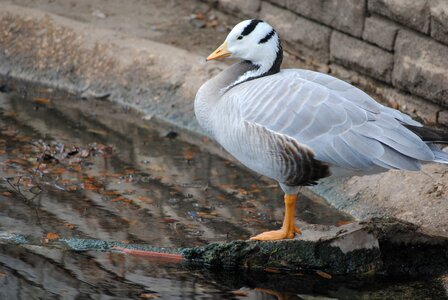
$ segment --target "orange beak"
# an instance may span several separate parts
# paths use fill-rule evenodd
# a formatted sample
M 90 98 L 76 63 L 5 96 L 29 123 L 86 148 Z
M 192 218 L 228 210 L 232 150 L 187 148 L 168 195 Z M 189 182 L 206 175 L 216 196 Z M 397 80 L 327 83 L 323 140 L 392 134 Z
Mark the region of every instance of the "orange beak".
M 225 42 L 220 46 L 212 53 L 205 59 L 208 61 L 223 58 L 230 56 L 232 54 L 227 48 L 227 42 Z

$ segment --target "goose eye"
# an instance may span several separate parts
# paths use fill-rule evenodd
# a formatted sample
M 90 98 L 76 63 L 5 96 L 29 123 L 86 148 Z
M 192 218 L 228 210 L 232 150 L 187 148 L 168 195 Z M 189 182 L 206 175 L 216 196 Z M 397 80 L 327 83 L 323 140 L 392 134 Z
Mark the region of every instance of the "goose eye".
M 238 40 L 242 40 L 243 38 L 244 37 L 240 35 L 237 39 Z

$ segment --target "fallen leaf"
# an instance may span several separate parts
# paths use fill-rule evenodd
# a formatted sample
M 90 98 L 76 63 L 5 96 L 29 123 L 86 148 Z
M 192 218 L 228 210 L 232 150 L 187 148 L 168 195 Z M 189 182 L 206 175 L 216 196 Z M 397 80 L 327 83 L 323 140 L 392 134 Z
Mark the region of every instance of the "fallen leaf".
M 220 201 L 225 201 L 227 199 L 224 195 L 220 195 L 215 198 Z
M 243 195 L 248 195 L 248 193 L 245 189 L 241 188 L 238 188 L 238 192 Z
M 231 292 L 234 296 L 241 297 L 248 297 L 248 293 L 244 291 L 231 291 Z
M 70 186 L 65 187 L 65 190 L 70 192 L 79 190 L 78 186 L 74 185 L 70 185 Z
M 13 195 L 13 193 L 8 191 L 6 191 L 2 193 L 3 196 L 8 197 L 14 196 Z
M 46 238 L 46 239 L 51 240 L 59 239 L 60 237 L 60 235 L 56 233 L 51 232 L 47 233 Z
M 137 199 L 146 203 L 153 203 L 154 201 L 155 200 L 146 196 L 140 196 L 138 197 L 137 198 Z
M 17 113 L 13 111 L 7 111 L 3 113 L 3 116 L 6 117 L 11 117 L 13 118 L 17 116 Z
M 189 161 L 193 160 L 194 156 L 193 152 L 188 150 L 186 151 L 184 151 L 183 155 L 185 160 L 188 161 Z
M 51 101 L 49 99 L 45 98 L 35 98 L 32 100 L 34 103 L 41 104 L 47 104 Z
M 18 131 L 11 128 L 8 128 L 3 130 L 2 129 L 1 134 L 9 137 L 11 137 L 16 136 L 18 132 Z
M 60 175 L 65 173 L 69 171 L 68 170 L 64 168 L 60 167 L 56 168 L 52 168 L 50 171 L 50 173 L 57 175 Z
M 123 196 L 119 196 L 114 198 L 113 197 L 112 202 L 124 201 L 128 199 L 127 198 Z
M 74 224 L 68 223 L 64 223 L 64 226 L 69 229 L 73 229 L 75 226 Z
M 163 219 L 159 222 L 162 223 L 173 223 L 178 222 L 178 220 L 171 218 L 167 218 Z
M 32 137 L 28 136 L 17 136 L 16 139 L 17 141 L 22 142 L 30 142 L 32 139 Z
M 332 279 L 332 275 L 328 273 L 318 270 L 317 269 L 316 274 L 326 279 Z
M 82 184 L 84 185 L 83 186 L 85 190 L 91 190 L 96 191 L 94 190 L 99 190 L 99 187 L 95 186 L 96 185 L 89 183 L 91 182 L 86 182 Z
M 337 222 L 337 226 L 340 226 L 348 224 L 353 223 L 353 221 L 347 220 L 341 220 Z
M 0 272 L 0 279 L 4 278 L 6 275 L 6 273 L 2 272 Z
M 274 273 L 281 273 L 281 271 L 277 269 L 268 267 L 264 269 L 265 272 Z
M 156 294 L 152 293 L 141 293 L 139 296 L 139 298 L 144 299 L 153 299 L 160 298 L 160 296 Z
M 117 190 L 111 191 L 105 190 L 101 192 L 101 194 L 107 196 L 120 195 L 121 193 L 122 192 Z

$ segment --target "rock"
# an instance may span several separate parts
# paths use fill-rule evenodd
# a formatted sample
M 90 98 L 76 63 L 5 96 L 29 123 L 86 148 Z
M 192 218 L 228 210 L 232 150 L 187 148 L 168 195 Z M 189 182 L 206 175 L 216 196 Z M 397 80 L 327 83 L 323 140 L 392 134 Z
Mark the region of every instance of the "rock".
M 431 36 L 436 39 L 448 45 L 448 1 L 444 0 L 432 0 L 430 9 L 431 19 Z
M 379 48 L 341 33 L 334 31 L 331 37 L 330 48 L 330 60 L 341 64 L 344 66 L 358 70 L 362 73 L 386 82 L 391 82 L 391 74 L 393 66 L 393 55 L 390 53 Z
M 394 85 L 400 88 L 440 104 L 448 106 L 448 47 L 438 43 L 428 38 L 421 36 L 409 31 L 400 31 L 398 34 L 395 49 L 395 61 L 392 79 Z
M 364 27 L 363 39 L 389 51 L 393 50 L 395 40 L 399 27 L 392 22 L 386 19 L 377 16 L 373 16 L 366 19 Z
M 256 18 L 258 12 L 260 7 L 261 1 L 262 0 L 249 0 L 251 1 L 243 0 L 219 0 L 219 5 L 226 11 L 236 15 L 243 16 L 251 18 Z
M 423 33 L 429 33 L 430 23 L 430 16 L 428 2 L 427 0 L 368 0 L 368 8 L 369 12 L 380 14 L 404 25 L 410 27 Z
M 303 0 L 299 1 L 291 0 L 287 0 L 287 7 L 298 14 L 325 24 L 357 37 L 361 37 L 364 23 L 366 0 L 347 0 L 343 1 L 333 0 Z
M 394 219 L 372 219 L 372 220 L 335 227 L 311 226 L 303 230 L 304 234 L 298 239 L 268 242 L 246 241 L 236 241 L 225 243 L 214 243 L 198 247 L 184 249 L 180 251 L 187 260 L 200 263 L 213 268 L 225 269 L 232 268 L 243 268 L 253 270 L 263 270 L 267 269 L 291 272 L 314 272 L 318 270 L 333 275 L 361 274 L 366 273 L 373 274 L 378 273 L 395 276 L 404 275 L 433 275 L 446 273 L 448 269 L 448 236 L 440 235 L 421 229 L 415 225 Z
M 438 123 L 447 127 L 448 127 L 448 110 L 442 110 L 444 111 L 440 111 L 438 115 Z
M 276 28 L 282 39 L 290 42 L 295 49 L 307 55 L 318 59 L 323 62 L 327 62 L 329 55 L 329 40 L 332 29 L 301 17 L 285 9 L 280 8 L 263 1 L 261 8 L 260 17 Z

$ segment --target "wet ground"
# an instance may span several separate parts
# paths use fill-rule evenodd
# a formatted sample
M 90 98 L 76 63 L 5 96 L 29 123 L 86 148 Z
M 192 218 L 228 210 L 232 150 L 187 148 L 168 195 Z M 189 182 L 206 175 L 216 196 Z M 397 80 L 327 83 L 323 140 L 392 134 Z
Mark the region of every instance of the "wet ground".
M 68 239 L 89 238 L 127 243 L 149 244 L 160 247 L 190 247 L 216 241 L 245 239 L 258 232 L 279 227 L 283 214 L 282 195 L 276 185 L 264 180 L 236 165 L 184 141 L 189 139 L 185 134 L 141 120 L 140 116 L 131 111 L 100 100 L 81 100 L 43 90 L 39 95 L 15 96 L 0 93 L 0 299 L 139 299 L 220 299 L 224 298 L 259 299 L 314 299 L 319 296 L 333 299 L 442 298 L 447 296 L 441 279 L 411 280 L 370 279 L 354 280 L 297 274 L 285 275 L 275 273 L 215 272 L 190 265 L 145 259 L 112 252 L 91 251 L 78 252 L 55 246 L 53 241 Z M 337 211 L 321 200 L 302 196 L 298 204 L 298 224 L 309 223 L 340 225 L 351 221 L 350 217 Z

